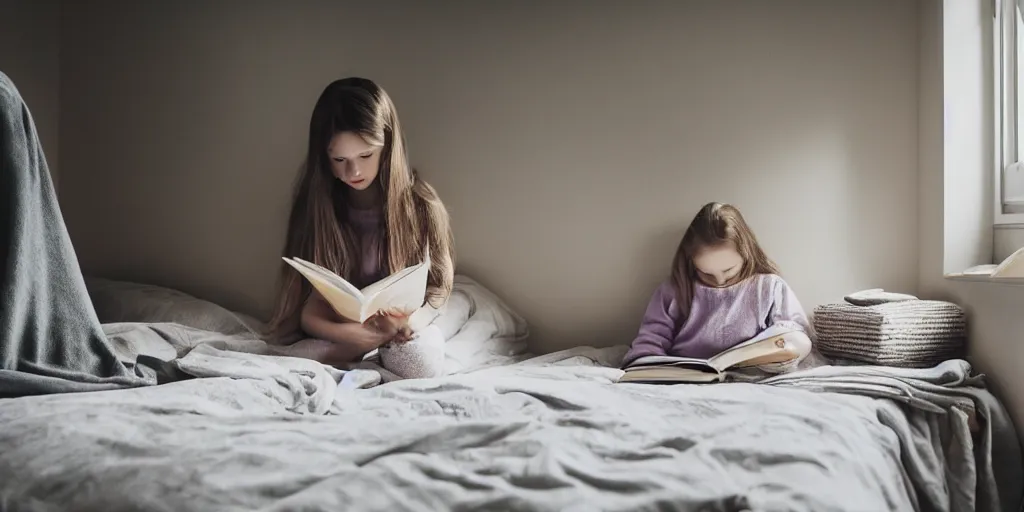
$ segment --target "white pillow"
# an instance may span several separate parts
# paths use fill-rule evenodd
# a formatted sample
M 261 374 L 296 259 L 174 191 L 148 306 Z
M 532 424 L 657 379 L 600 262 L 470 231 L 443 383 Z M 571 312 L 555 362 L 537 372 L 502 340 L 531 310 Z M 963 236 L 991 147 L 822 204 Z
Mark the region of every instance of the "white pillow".
M 416 312 L 410 322 L 414 329 L 421 328 L 423 323 L 437 326 L 446 340 L 445 349 L 446 360 L 445 373 L 449 374 L 469 371 L 489 366 L 513 363 L 528 357 L 527 339 L 529 335 L 528 323 L 492 292 L 465 275 L 456 275 L 452 294 L 446 304 L 439 311 L 426 307 Z
M 529 332 L 528 323 L 496 295 L 466 275 L 456 275 L 452 294 L 443 308 L 437 309 L 426 306 L 417 311 L 409 322 L 416 331 L 431 325 L 436 326 L 445 341 L 445 374 L 474 370 L 488 366 L 513 363 L 528 358 L 527 340 Z M 101 323 L 174 323 L 198 329 L 229 335 L 236 335 L 261 331 L 264 325 L 255 318 L 226 309 L 212 302 L 200 299 L 180 291 L 155 285 L 86 277 L 86 285 Z

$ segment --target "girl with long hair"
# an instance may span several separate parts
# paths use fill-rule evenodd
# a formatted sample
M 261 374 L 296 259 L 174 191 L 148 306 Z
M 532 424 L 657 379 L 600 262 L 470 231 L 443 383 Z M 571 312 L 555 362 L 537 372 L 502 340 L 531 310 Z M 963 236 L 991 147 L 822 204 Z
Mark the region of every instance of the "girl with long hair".
M 394 104 L 385 91 L 371 80 L 353 77 L 334 81 L 326 87 L 316 103 L 310 121 L 307 154 L 296 185 L 284 251 L 285 256 L 301 258 L 323 266 L 361 288 L 410 265 L 419 263 L 428 249 L 431 260 L 425 301 L 436 308 L 442 306 L 452 291 L 454 271 L 454 244 L 447 211 L 434 189 L 410 166 L 404 137 Z M 302 276 L 282 262 L 277 304 L 269 328 L 278 353 L 306 357 L 330 364 L 356 361 L 369 352 L 388 343 L 408 341 L 413 335 L 408 326 L 409 311 L 381 312 L 365 323 L 347 322 L 338 315 Z

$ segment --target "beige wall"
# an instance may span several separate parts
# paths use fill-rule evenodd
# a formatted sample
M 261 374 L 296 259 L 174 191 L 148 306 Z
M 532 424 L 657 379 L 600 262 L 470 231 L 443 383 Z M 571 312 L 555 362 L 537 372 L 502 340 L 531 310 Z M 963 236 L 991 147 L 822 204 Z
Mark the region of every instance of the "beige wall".
M 58 177 L 59 101 L 59 0 L 0 0 L 0 70 L 11 78 L 29 107 L 37 128 L 51 174 L 56 183 Z
M 309 113 L 318 94 L 331 79 L 353 74 L 375 78 L 392 93 L 408 133 L 414 162 L 439 190 L 452 212 L 462 272 L 475 277 L 507 299 L 535 327 L 535 348 L 548 351 L 577 344 L 629 343 L 652 290 L 667 273 L 672 253 L 687 222 L 704 201 L 719 200 L 739 204 L 808 307 L 865 287 L 917 291 L 917 4 L 884 0 L 851 2 L 787 1 L 648 1 L 642 9 L 617 1 L 511 2 L 97 2 L 67 4 L 62 47 L 63 156 L 66 186 L 61 196 L 73 238 L 87 271 L 171 285 L 246 311 L 261 313 L 269 307 L 294 172 L 303 153 Z

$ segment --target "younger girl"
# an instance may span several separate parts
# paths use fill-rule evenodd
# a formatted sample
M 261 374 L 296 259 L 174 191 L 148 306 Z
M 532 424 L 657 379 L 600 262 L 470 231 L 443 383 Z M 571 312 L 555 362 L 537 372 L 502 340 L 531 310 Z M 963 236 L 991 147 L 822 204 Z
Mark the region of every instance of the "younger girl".
M 672 277 L 657 289 L 648 307 L 638 334 L 624 359 L 624 367 L 641 357 L 654 355 L 702 358 L 709 358 L 726 349 L 752 338 L 769 327 L 777 326 L 795 329 L 799 332 L 786 337 L 795 344 L 799 357 L 785 365 L 761 367 L 768 371 L 794 366 L 811 352 L 811 326 L 797 298 L 778 273 L 777 267 L 765 254 L 737 208 L 727 204 L 709 203 L 702 208 L 692 221 L 679 245 L 672 268 Z
M 301 258 L 325 267 L 361 288 L 421 260 L 428 247 L 431 260 L 426 301 L 436 308 L 444 304 L 452 290 L 454 271 L 453 239 L 448 213 L 434 189 L 418 176 L 409 164 L 404 137 L 394 105 L 384 90 L 369 79 L 349 78 L 330 83 L 319 97 L 311 117 L 306 158 L 296 188 L 286 237 L 285 256 Z M 276 311 L 270 323 L 273 341 L 287 345 L 276 348 L 275 353 L 311 358 L 331 365 L 357 361 L 369 352 L 389 343 L 408 341 L 412 336 L 407 323 L 409 312 L 382 313 L 363 324 L 344 321 L 300 274 L 282 262 L 281 286 Z

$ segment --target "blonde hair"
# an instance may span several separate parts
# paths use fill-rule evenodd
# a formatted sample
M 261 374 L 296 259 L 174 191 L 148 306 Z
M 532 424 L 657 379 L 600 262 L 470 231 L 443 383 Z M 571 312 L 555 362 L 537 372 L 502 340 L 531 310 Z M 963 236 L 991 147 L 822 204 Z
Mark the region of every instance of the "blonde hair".
M 380 187 L 384 210 L 382 233 L 386 248 L 381 254 L 381 267 L 394 272 L 421 261 L 428 247 L 432 263 L 428 277 L 427 302 L 436 308 L 442 306 L 452 291 L 454 272 L 454 243 L 448 213 L 434 188 L 420 178 L 409 163 L 405 142 L 394 104 L 383 89 L 366 78 L 346 78 L 330 83 L 319 97 L 311 117 L 306 158 L 296 184 L 284 251 L 286 256 L 306 259 L 331 270 L 350 281 L 360 265 L 360 255 L 353 230 L 347 221 L 346 186 L 332 175 L 327 149 L 334 134 L 349 131 L 357 133 L 369 144 L 382 147 L 377 178 L 371 186 Z M 288 335 L 298 330 L 302 306 L 311 292 L 309 283 L 282 261 L 277 304 L 268 326 L 272 335 Z
M 689 315 L 693 299 L 694 287 L 699 278 L 693 259 L 706 247 L 716 247 L 732 241 L 744 261 L 737 278 L 743 280 L 758 274 L 779 274 L 778 267 L 766 254 L 760 246 L 755 235 L 746 222 L 738 209 L 732 205 L 712 202 L 704 205 L 691 222 L 679 244 L 673 263 L 672 272 L 672 280 L 676 288 L 677 302 L 681 318 L 685 320 Z

